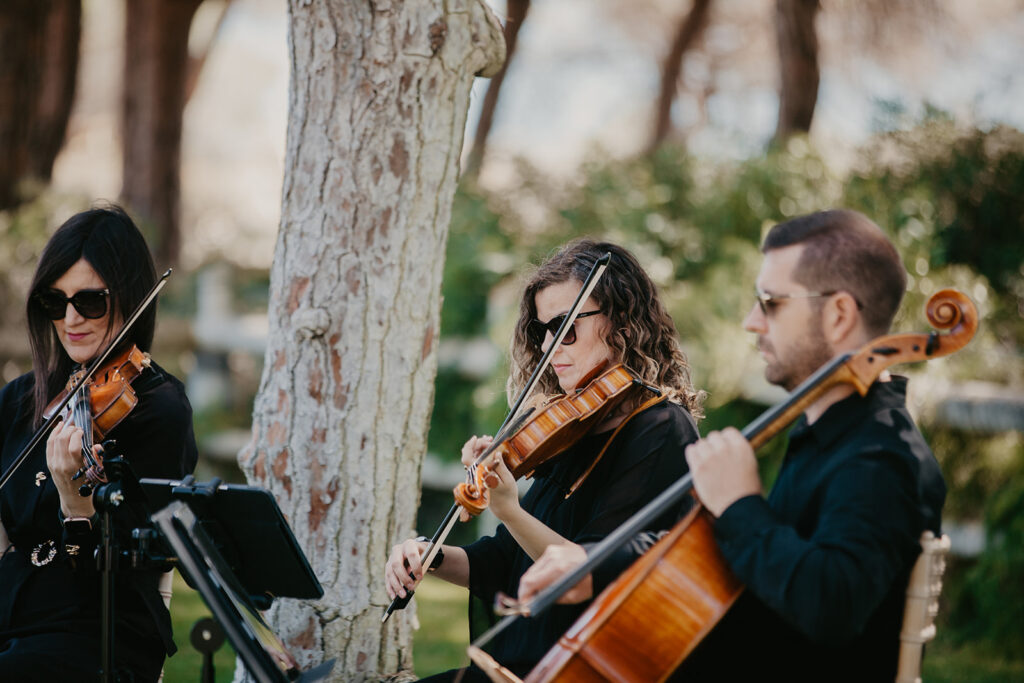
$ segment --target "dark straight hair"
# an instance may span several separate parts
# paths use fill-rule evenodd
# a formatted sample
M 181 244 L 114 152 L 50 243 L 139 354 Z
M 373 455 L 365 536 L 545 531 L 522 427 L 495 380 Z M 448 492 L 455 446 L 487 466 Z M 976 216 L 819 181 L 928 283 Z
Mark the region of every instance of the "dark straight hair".
M 68 219 L 54 234 L 43 249 L 30 288 L 26 306 L 34 376 L 34 424 L 38 426 L 43 420 L 43 413 L 50 400 L 63 389 L 75 365 L 58 338 L 54 324 L 37 301 L 34 295 L 50 287 L 78 261 L 84 259 L 100 277 L 109 291 L 108 337 L 113 334 L 116 320 L 126 320 L 157 281 L 151 254 L 143 236 L 129 216 L 118 205 L 81 212 Z M 154 335 L 156 315 L 155 302 L 140 317 L 122 343 L 124 349 L 136 344 L 143 352 L 150 349 Z

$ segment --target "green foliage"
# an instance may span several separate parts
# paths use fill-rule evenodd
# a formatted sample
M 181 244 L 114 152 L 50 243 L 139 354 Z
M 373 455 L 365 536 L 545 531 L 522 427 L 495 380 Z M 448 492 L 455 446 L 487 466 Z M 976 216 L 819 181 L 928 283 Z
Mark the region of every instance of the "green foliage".
M 446 252 L 442 291 L 443 298 L 441 331 L 444 336 L 468 337 L 486 332 L 489 291 L 508 273 L 509 263 L 499 257 L 510 249 L 511 243 L 499 224 L 500 216 L 491 209 L 485 196 L 469 187 L 461 186 L 455 197 Z
M 931 265 L 938 266 L 955 263 L 965 264 L 987 279 L 999 294 L 1015 293 L 1020 296 L 1019 283 L 1024 255 L 1024 242 L 1019 238 L 1024 232 L 1024 133 L 1004 126 L 990 130 L 958 129 L 950 119 L 936 117 L 909 131 L 891 133 L 880 137 L 865 151 L 873 166 L 867 174 L 850 183 L 854 194 L 871 193 L 870 186 L 875 184 L 887 193 L 888 201 L 879 201 L 884 207 L 891 225 L 923 230 L 921 245 L 930 248 Z M 908 223 L 915 218 L 921 221 L 920 227 Z
M 861 166 L 848 182 L 844 198 L 846 204 L 863 211 L 893 232 L 912 277 L 906 310 L 916 315 L 917 307 L 939 286 L 957 286 L 972 297 L 982 311 L 984 323 L 968 354 L 972 362 L 958 364 L 969 376 L 1020 385 L 1023 380 L 1018 347 L 1024 334 L 1024 220 L 1024 133 L 1005 126 L 987 130 L 957 128 L 949 118 L 934 114 L 917 128 L 881 135 L 863 150 Z
M 982 324 L 973 342 L 953 358 L 904 369 L 926 393 L 942 393 L 955 384 L 978 378 L 1018 388 L 1024 386 L 1020 347 L 1024 336 L 1024 133 L 1006 128 L 966 130 L 956 128 L 950 117 L 931 111 L 923 122 L 903 130 L 879 134 L 862 151 L 856 170 L 841 178 L 830 171 L 804 138 L 796 138 L 760 157 L 735 164 L 688 157 L 684 150 L 662 147 L 653 156 L 621 160 L 594 157 L 573 181 L 555 181 L 524 165 L 498 192 L 464 186 L 456 200 L 446 270 L 443 335 L 484 334 L 503 350 L 521 286 L 514 277 L 526 263 L 537 262 L 557 246 L 582 235 L 619 242 L 635 253 L 659 286 L 691 364 L 694 383 L 709 392 L 702 432 L 750 422 L 774 396 L 761 377 L 764 367 L 753 351 L 753 337 L 741 329 L 761 258 L 758 247 L 763 234 L 772 224 L 796 215 L 839 206 L 856 209 L 875 219 L 895 242 L 910 273 L 908 293 L 895 327 L 904 331 L 928 329 L 921 307 L 939 287 L 955 287 L 968 294 L 978 306 Z M 1019 611 L 1005 609 L 1007 595 L 1023 605 L 1024 558 L 1012 549 L 1024 547 L 1018 522 L 1022 497 L 1018 483 L 1023 469 L 1019 435 L 979 435 L 937 425 L 930 414 L 920 420 L 944 469 L 950 489 L 946 516 L 959 519 L 987 518 L 991 547 L 951 593 L 951 633 L 999 644 L 1024 641 L 1024 622 Z M 436 407 L 431 447 L 448 431 L 450 453 L 470 434 L 493 429 L 502 414 L 504 367 L 495 367 L 490 376 L 471 378 L 444 369 L 438 377 L 437 404 L 455 398 L 460 407 Z M 781 461 L 784 438 L 763 448 L 762 477 L 769 486 Z
M 487 422 L 493 411 L 482 411 L 473 399 L 481 380 L 460 368 L 455 357 L 447 361 L 445 350 L 445 345 L 458 344 L 473 337 L 486 334 L 488 327 L 489 296 L 492 289 L 507 274 L 511 262 L 501 257 L 510 249 L 510 242 L 499 225 L 499 215 L 492 211 L 486 196 L 464 185 L 458 190 L 454 202 L 443 276 L 441 324 L 442 358 L 435 383 L 435 398 L 427 449 L 449 460 L 458 460 L 461 447 L 471 434 L 492 433 L 499 422 Z
M 12 210 L 0 212 L 0 315 L 10 333 L 10 339 L 3 339 L 6 335 L 0 334 L 0 368 L 3 372 L 0 382 L 7 381 L 30 368 L 28 341 L 26 334 L 25 300 L 39 255 L 56 226 L 54 216 L 68 216 L 86 206 L 80 198 L 59 196 L 45 192 Z
M 978 560 L 966 573 L 962 581 L 954 583 L 953 610 L 949 620 L 953 636 L 959 643 L 980 642 L 992 651 L 1006 657 L 1019 657 L 1024 621 L 1024 519 L 1024 449 L 1017 448 L 1008 479 L 1004 479 L 985 504 L 986 548 Z

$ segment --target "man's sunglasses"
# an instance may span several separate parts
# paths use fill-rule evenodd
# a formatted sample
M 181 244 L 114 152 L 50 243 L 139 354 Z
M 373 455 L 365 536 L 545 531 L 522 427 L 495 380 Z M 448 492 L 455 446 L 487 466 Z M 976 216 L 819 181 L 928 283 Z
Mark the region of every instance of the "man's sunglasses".
M 108 305 L 109 289 L 92 289 L 80 290 L 70 297 L 66 297 L 63 293 L 48 288 L 35 294 L 35 299 L 48 317 L 52 320 L 58 320 L 65 317 L 68 302 L 72 305 L 79 314 L 88 319 L 96 319 L 101 318 L 107 313 Z
M 811 299 L 832 296 L 841 290 L 835 290 L 820 292 L 812 292 L 789 294 L 772 294 L 756 289 L 755 296 L 762 312 L 766 317 L 771 313 L 779 302 L 790 299 Z M 855 304 L 859 310 L 863 309 L 862 304 L 854 297 Z
M 554 335 L 562 324 L 566 317 L 566 313 L 554 317 L 546 323 L 536 319 L 531 320 L 527 325 L 527 336 L 529 341 L 538 348 L 542 348 L 543 343 L 547 332 L 549 331 Z M 572 345 L 576 340 L 575 322 L 583 318 L 601 313 L 601 311 L 597 310 L 588 312 L 579 313 L 573 323 L 567 331 L 562 341 L 562 345 Z

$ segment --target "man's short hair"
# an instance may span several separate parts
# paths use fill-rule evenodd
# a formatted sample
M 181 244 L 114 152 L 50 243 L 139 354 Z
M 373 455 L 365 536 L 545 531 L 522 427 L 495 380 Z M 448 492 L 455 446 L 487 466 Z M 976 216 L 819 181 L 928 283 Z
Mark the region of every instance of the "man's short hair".
M 801 244 L 805 247 L 792 277 L 810 290 L 824 292 L 845 291 L 852 295 L 861 307 L 861 314 L 869 333 L 876 336 L 888 332 L 907 286 L 907 277 L 898 252 L 879 226 L 861 213 L 850 210 L 829 210 L 798 217 L 776 225 L 767 234 L 761 248 L 762 252 Z

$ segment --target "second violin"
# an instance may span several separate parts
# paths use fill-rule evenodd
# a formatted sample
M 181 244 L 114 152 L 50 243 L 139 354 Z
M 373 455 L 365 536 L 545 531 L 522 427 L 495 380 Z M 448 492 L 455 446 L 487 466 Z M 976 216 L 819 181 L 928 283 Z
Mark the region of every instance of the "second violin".
M 513 591 L 520 577 L 549 544 L 600 539 L 686 469 L 680 450 L 698 437 L 693 414 L 699 413 L 700 395 L 689 383 L 688 369 L 674 334 L 674 325 L 663 308 L 654 285 L 633 256 L 617 245 L 583 241 L 569 244 L 538 268 L 525 288 L 512 344 L 511 393 L 518 394 L 546 351 L 552 366 L 541 374 L 537 393 L 562 397 L 513 422 L 512 437 L 502 438 L 467 485 L 460 488 L 459 509 L 483 501 L 502 523 L 496 533 L 465 546 L 439 546 L 441 560 L 431 562 L 426 542 L 411 540 L 395 546 L 384 570 L 389 595 L 397 600 L 408 595 L 432 564 L 435 576 L 469 589 L 474 598 L 490 604 L 498 593 Z M 519 668 L 533 666 L 580 610 L 571 608 L 521 630 L 508 632 L 496 646 Z M 584 284 L 597 260 L 610 252 L 608 271 L 589 292 Z M 520 502 L 514 479 L 532 471 L 535 479 Z M 635 379 L 662 392 L 661 400 L 645 405 L 655 395 L 637 386 Z
M 625 366 L 619 364 L 590 379 L 601 367 L 584 378 L 585 386 L 576 392 L 557 398 L 528 414 L 522 425 L 507 438 L 493 443 L 468 470 L 472 481 L 457 485 L 453 494 L 456 502 L 472 515 L 477 515 L 488 506 L 487 489 L 498 485 L 499 481 L 494 472 L 500 460 L 515 478 L 529 477 L 537 467 L 566 450 L 592 429 L 605 423 L 627 399 L 634 397 L 643 385 Z M 599 461 L 598 455 L 573 486 L 574 490 Z

